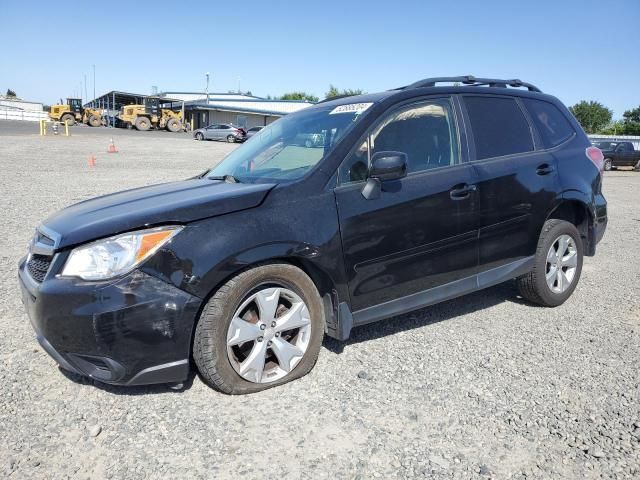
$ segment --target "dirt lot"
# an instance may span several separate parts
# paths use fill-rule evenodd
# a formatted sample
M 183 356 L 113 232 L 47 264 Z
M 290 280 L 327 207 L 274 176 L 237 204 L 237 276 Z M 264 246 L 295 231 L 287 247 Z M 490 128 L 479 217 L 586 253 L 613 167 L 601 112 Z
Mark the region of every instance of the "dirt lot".
M 218 161 L 236 145 L 192 141 L 189 135 L 74 127 L 72 137 L 38 137 L 36 124 L 0 123 L 0 149 L 2 228 L 0 239 L 0 318 L 5 332 L 0 337 L 0 472 L 10 478 L 293 478 L 500 478 L 638 478 L 640 474 L 640 247 L 640 173 L 625 171 L 606 173 L 605 191 L 610 207 L 610 225 L 596 257 L 586 259 L 580 286 L 569 301 L 557 309 L 538 308 L 520 301 L 511 283 L 355 330 L 347 343 L 326 340 L 316 367 L 305 379 L 245 398 L 225 396 L 209 389 L 196 376 L 177 392 L 164 386 L 117 388 L 66 377 L 38 345 L 20 302 L 16 268 L 37 223 L 59 208 L 89 197 L 131 187 L 192 176 Z M 112 135 L 119 153 L 105 153 Z M 96 167 L 87 166 L 90 155 L 96 155 Z

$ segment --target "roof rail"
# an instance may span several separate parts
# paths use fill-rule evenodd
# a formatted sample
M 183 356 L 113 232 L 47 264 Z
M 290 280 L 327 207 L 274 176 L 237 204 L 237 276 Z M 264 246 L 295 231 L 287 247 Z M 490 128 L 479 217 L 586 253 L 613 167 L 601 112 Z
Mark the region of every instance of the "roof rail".
M 524 87 L 533 92 L 541 92 L 541 90 L 532 84 L 524 82 L 518 79 L 512 79 L 508 80 L 502 79 L 477 78 L 471 75 L 466 76 L 450 77 L 438 77 L 423 79 L 400 89 L 409 89 L 427 87 L 433 87 L 438 83 L 453 83 L 457 82 L 465 85 L 478 86 L 486 85 L 490 87 L 499 87 L 504 88 L 511 87 L 515 88 Z

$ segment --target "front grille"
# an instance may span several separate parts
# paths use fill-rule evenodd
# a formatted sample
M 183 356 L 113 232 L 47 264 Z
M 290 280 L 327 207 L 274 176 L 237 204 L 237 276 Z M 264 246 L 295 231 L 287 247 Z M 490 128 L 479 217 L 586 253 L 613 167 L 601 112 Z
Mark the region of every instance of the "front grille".
M 30 275 L 36 282 L 41 283 L 43 280 L 50 266 L 52 258 L 48 256 L 36 254 L 32 254 L 29 259 L 27 263 L 27 268 Z

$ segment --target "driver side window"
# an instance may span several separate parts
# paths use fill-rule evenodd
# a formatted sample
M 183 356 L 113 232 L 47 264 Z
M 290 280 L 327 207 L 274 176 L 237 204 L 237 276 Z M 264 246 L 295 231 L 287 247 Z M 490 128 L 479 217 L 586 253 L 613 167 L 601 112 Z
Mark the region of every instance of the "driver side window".
M 376 153 L 384 151 L 398 151 L 408 155 L 408 173 L 449 166 L 459 163 L 458 144 L 452 107 L 448 100 L 437 99 L 405 106 L 385 116 L 369 133 L 357 148 L 343 161 L 338 173 L 338 184 L 346 184 L 366 180 L 371 158 Z

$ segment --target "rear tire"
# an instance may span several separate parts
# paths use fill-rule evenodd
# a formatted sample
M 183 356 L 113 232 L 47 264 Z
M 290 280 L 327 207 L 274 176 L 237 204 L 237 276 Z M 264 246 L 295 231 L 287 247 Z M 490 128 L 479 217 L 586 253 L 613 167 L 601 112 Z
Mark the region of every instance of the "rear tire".
M 193 358 L 204 381 L 213 388 L 228 394 L 243 394 L 252 393 L 283 384 L 306 375 L 316 363 L 324 334 L 325 321 L 322 300 L 313 282 L 303 271 L 289 264 L 266 264 L 244 271 L 230 280 L 217 290 L 205 307 L 196 326 L 193 350 Z M 294 313 L 294 305 L 306 308 L 304 316 L 305 327 L 282 330 L 282 336 L 277 330 L 276 323 L 286 320 L 288 311 Z M 254 378 L 255 369 L 249 368 L 247 374 L 241 374 L 244 364 L 252 359 L 263 358 L 260 374 Z M 249 303 L 252 298 L 268 291 L 268 304 L 265 299 L 264 318 L 262 305 Z M 276 291 L 290 292 L 298 300 L 287 307 L 284 297 L 270 293 Z M 238 320 L 250 334 L 244 337 L 250 340 L 233 340 L 246 330 L 235 329 Z M 283 365 L 281 358 L 288 359 L 289 365 L 277 374 L 270 373 Z M 233 353 L 237 347 L 245 350 L 240 359 Z M 248 305 L 248 313 L 241 314 L 243 305 Z M 298 353 L 292 357 L 292 344 Z M 300 348 L 300 340 L 304 340 L 304 346 Z M 270 317 L 266 311 L 272 312 Z
M 236 140 L 234 136 L 232 135 L 228 135 L 227 138 L 226 137 L 228 143 L 234 143 Z
M 167 125 L 166 127 L 168 131 L 173 132 L 175 133 L 181 131 L 182 127 L 181 123 L 177 120 L 173 118 L 172 118 L 168 120 Z
M 150 120 L 146 117 L 138 117 L 135 121 L 135 126 L 137 130 L 142 131 L 147 131 L 151 128 L 151 124 Z
M 613 166 L 612 160 L 608 158 L 604 159 L 603 170 L 608 171 L 612 170 Z
M 76 121 L 74 116 L 72 114 L 66 113 L 68 114 L 64 114 L 61 118 L 61 122 L 67 124 L 68 126 L 72 126 L 75 125 Z
M 91 115 L 88 120 L 88 124 L 93 127 L 97 127 L 101 126 L 102 122 L 101 118 L 95 115 Z
M 583 261 L 583 247 L 581 238 L 577 229 L 573 224 L 562 220 L 553 219 L 545 222 L 539 239 L 532 271 L 520 277 L 516 281 L 519 292 L 526 299 L 533 303 L 547 307 L 555 307 L 564 303 L 571 295 L 577 286 L 581 273 Z

